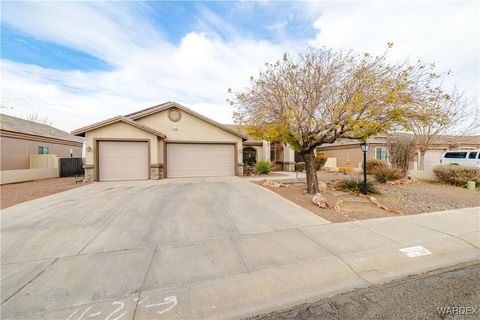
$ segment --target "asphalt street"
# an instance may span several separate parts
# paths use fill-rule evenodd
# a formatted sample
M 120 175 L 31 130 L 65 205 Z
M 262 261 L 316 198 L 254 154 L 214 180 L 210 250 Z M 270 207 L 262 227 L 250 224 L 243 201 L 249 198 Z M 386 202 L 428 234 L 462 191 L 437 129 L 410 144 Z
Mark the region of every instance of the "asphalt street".
M 400 320 L 425 319 L 480 319 L 480 263 L 475 264 L 463 264 L 426 273 L 391 282 L 384 285 L 374 286 L 338 295 L 311 303 L 303 304 L 287 310 L 272 313 L 255 318 L 255 320 L 312 319 L 396 319 Z

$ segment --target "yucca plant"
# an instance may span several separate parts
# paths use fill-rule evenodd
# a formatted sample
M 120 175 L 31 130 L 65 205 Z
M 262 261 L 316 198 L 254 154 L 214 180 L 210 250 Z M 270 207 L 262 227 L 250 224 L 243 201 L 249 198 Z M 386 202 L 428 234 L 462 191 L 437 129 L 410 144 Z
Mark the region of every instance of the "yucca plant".
M 342 190 L 357 193 L 362 193 L 364 186 L 363 180 L 359 179 L 348 179 L 341 182 L 340 187 Z M 367 191 L 367 193 L 372 194 L 377 194 L 379 193 L 372 181 L 367 181 L 366 187 Z
M 400 170 L 393 168 L 385 167 L 383 168 L 377 168 L 373 173 L 373 174 L 378 182 L 384 183 L 402 178 L 404 176 L 402 172 Z

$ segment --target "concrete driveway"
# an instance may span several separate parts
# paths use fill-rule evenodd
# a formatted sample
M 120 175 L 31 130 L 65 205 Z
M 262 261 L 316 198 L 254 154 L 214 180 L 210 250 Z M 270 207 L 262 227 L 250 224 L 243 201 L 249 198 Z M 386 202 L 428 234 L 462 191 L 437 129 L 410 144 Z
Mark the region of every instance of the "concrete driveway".
M 65 309 L 47 316 L 67 319 L 70 306 L 92 305 L 85 317 L 100 312 L 97 317 L 104 319 L 111 313 L 111 320 L 126 311 L 122 319 L 132 318 L 136 305 L 143 306 L 136 298 L 151 290 L 171 288 L 181 285 L 187 288 L 193 283 L 218 278 L 232 277 L 272 267 L 293 264 L 330 254 L 299 232 L 295 228 L 324 224 L 328 222 L 264 189 L 238 178 L 186 179 L 138 182 L 98 183 L 18 205 L 2 211 L 1 219 L 2 261 L 2 319 Z M 163 297 L 159 300 L 146 301 L 145 305 L 166 302 Z M 73 319 L 78 318 L 84 310 L 80 307 Z M 185 296 L 179 294 L 175 298 L 179 304 Z M 170 302 L 153 309 L 168 307 Z M 109 298 L 120 303 L 113 305 Z
M 1 216 L 2 263 L 1 270 L 2 319 L 107 319 L 158 319 L 235 318 L 258 314 L 348 290 L 480 258 L 479 207 L 438 213 L 332 224 L 265 189 L 239 178 L 189 179 L 119 183 L 98 183 L 25 203 L 3 210 Z M 418 245 L 428 252 L 418 251 Z

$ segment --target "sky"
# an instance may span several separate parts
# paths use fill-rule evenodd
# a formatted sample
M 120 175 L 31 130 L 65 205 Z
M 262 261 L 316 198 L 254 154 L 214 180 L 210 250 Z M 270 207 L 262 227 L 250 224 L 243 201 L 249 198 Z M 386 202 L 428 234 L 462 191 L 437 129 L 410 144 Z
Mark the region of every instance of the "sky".
M 280 2 L 276 1 L 204 2 L 13 2 L 1 1 L 1 112 L 21 117 L 37 112 L 41 118 L 47 117 L 53 126 L 68 131 L 115 116 L 129 113 L 168 101 L 176 101 L 221 123 L 232 123 L 232 108 L 227 102 L 229 87 L 238 92 L 248 85 L 250 76 L 256 76 L 266 62 L 275 62 L 286 52 L 294 56 L 312 46 L 351 50 L 381 54 L 389 41 L 395 43 L 389 58 L 393 61 L 415 61 L 419 59 L 435 63 L 440 70 L 452 70 L 452 75 L 443 83 L 446 88 L 456 87 L 469 98 L 479 101 L 480 73 L 479 55 L 480 23 L 480 1 L 352 2 Z

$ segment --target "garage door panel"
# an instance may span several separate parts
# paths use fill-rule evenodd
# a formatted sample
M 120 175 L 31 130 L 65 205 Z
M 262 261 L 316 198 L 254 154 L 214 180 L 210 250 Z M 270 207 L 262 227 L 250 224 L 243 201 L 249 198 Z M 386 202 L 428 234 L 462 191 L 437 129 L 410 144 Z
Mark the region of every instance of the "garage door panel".
M 187 177 L 210 176 L 234 176 L 234 157 L 235 159 L 234 145 L 226 144 L 167 144 L 167 177 Z
M 433 166 L 434 167 L 441 164 L 440 161 L 445 151 L 443 150 L 427 150 L 427 151 L 424 158 L 424 170 L 428 170 L 429 171 L 433 170 Z
M 148 179 L 148 142 L 112 141 L 99 141 L 99 180 L 102 181 L 129 180 L 144 180 Z

